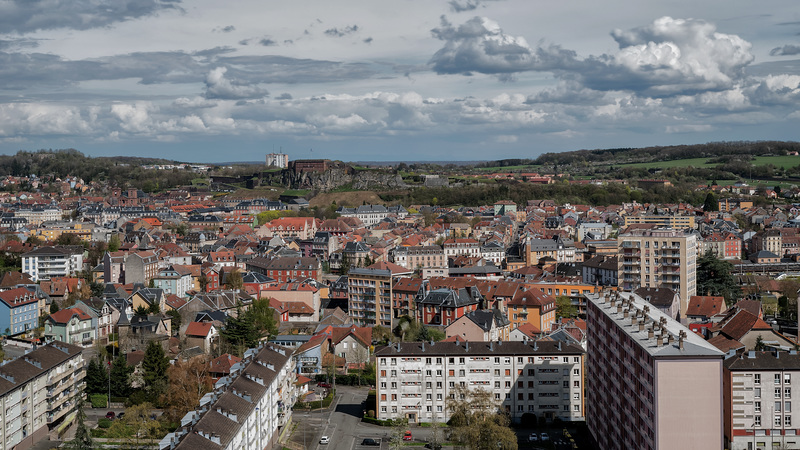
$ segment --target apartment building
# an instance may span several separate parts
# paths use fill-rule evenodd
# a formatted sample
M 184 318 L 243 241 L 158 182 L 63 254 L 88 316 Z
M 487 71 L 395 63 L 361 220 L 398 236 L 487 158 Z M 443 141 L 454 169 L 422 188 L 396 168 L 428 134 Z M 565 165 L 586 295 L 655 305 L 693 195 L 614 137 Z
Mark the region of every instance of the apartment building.
M 392 326 L 392 319 L 400 315 L 393 310 L 392 288 L 397 278 L 411 276 L 413 271 L 390 263 L 380 262 L 365 268 L 353 268 L 348 273 L 348 307 L 349 314 L 357 325 L 362 326 L 377 325 Z
M 684 317 L 688 304 L 688 299 L 696 294 L 696 267 L 698 244 L 696 235 L 666 228 L 632 230 L 619 236 L 618 243 L 618 284 L 621 290 L 633 291 L 641 287 L 664 287 L 672 289 L 680 295 L 680 317 Z
M 214 390 L 203 397 L 197 410 L 187 413 L 181 421 L 181 425 L 176 431 L 165 436 L 159 444 L 159 449 L 190 449 L 261 450 L 274 447 L 283 428 L 291 422 L 292 406 L 296 400 L 295 381 L 295 366 L 290 349 L 262 342 L 259 347 L 247 350 L 242 360 L 231 367 L 229 376 L 221 378 L 215 385 Z
M 687 215 L 671 214 L 667 215 L 649 214 L 639 214 L 635 215 L 628 215 L 624 216 L 624 224 L 627 227 L 633 224 L 653 224 L 676 229 L 695 228 L 696 226 L 695 217 L 692 215 Z
M 793 412 L 800 412 L 800 357 L 796 351 L 786 352 L 751 351 L 739 354 L 731 352 L 724 363 L 723 382 L 724 386 L 725 436 L 725 448 L 735 450 L 774 449 L 800 449 L 800 415 L 793 419 Z
M 393 253 L 394 263 L 402 267 L 414 270 L 420 268 L 429 268 L 433 267 L 440 268 L 444 268 L 448 267 L 448 261 L 442 248 L 436 244 L 432 246 L 422 246 L 400 247 L 396 248 Z
M 288 168 L 289 164 L 288 154 L 278 153 L 267 153 L 266 156 L 266 166 L 274 166 L 283 169 Z
M 48 435 L 48 431 L 56 428 L 75 407 L 75 395 L 82 390 L 84 383 L 84 362 L 80 347 L 56 341 L 41 347 L 0 367 L 0 442 L 3 449 L 26 450 Z
M 393 344 L 376 352 L 377 374 L 377 417 L 382 420 L 404 418 L 411 423 L 449 420 L 449 403 L 455 400 L 454 390 L 459 386 L 474 390 L 481 389 L 491 392 L 499 410 L 507 411 L 513 421 L 518 422 L 526 412 L 550 420 L 558 418 L 564 421 L 584 421 L 584 350 L 579 346 L 552 341 L 498 342 L 418 342 Z
M 71 276 L 83 270 L 83 250 L 61 247 L 41 247 L 22 255 L 22 272 L 30 276 L 34 282 L 38 282 L 42 280 L 48 280 L 53 277 L 62 277 Z
M 446 240 L 443 244 L 445 258 L 454 258 L 458 256 L 479 257 L 481 256 L 481 249 L 480 244 L 477 240 L 466 238 L 455 238 Z
M 647 303 L 644 299 L 630 292 L 611 293 L 587 294 L 587 326 L 586 409 L 587 425 L 599 448 L 672 449 L 721 449 L 723 442 L 723 387 L 722 383 L 723 353 L 699 336 Z
M 0 292 L 0 331 L 5 331 L 9 334 L 16 335 L 35 329 L 38 325 L 38 321 L 40 314 L 40 300 L 34 292 L 22 287 L 12 289 Z
M 15 211 L 15 217 L 27 219 L 29 225 L 36 228 L 44 222 L 53 221 L 57 221 L 62 219 L 62 210 L 57 206 L 36 206 L 28 208 L 20 208 Z
M 538 265 L 540 260 L 544 258 L 550 258 L 559 263 L 576 261 L 576 250 L 574 241 L 565 239 L 559 236 L 553 239 L 528 238 L 525 243 L 525 262 L 527 266 L 531 266 Z

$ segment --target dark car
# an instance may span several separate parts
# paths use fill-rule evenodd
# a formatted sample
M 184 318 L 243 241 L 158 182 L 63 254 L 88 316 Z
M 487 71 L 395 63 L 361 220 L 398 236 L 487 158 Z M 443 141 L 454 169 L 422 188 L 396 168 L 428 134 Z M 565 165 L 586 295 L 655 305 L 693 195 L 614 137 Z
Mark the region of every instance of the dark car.
M 125 413 L 123 412 L 122 412 L 118 414 L 116 418 L 119 420 L 122 420 L 124 417 Z
M 115 419 L 116 414 L 112 411 L 108 411 L 105 416 L 107 419 L 111 419 L 111 420 Z
M 436 450 L 441 450 L 442 448 L 442 444 L 436 443 L 432 443 L 428 442 L 430 443 L 426 443 L 424 447 L 429 449 Z
M 377 440 L 370 438 L 366 438 L 362 441 L 361 445 L 368 446 L 379 446 L 380 444 L 381 443 Z

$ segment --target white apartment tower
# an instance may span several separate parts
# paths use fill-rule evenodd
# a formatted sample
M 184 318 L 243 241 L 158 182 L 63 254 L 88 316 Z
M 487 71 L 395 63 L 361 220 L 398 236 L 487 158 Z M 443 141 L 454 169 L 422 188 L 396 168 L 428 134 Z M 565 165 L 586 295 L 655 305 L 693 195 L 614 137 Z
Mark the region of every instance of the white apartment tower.
M 270 153 L 266 155 L 266 166 L 273 166 L 284 169 L 288 167 L 288 155 L 281 153 Z

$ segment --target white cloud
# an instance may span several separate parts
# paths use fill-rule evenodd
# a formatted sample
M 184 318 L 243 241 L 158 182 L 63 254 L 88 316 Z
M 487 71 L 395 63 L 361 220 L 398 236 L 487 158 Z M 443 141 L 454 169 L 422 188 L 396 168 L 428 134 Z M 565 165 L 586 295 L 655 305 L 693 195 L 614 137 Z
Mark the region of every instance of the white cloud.
M 224 76 L 227 71 L 227 67 L 218 67 L 211 70 L 206 77 L 206 91 L 205 96 L 209 99 L 241 99 L 263 97 L 269 93 L 259 87 L 246 84 L 235 80 L 230 80 Z

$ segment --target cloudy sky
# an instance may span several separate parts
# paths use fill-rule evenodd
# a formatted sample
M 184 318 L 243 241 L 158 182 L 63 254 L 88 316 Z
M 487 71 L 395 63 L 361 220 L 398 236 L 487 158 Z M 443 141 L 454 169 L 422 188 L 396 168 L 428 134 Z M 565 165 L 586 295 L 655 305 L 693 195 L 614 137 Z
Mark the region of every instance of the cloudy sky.
M 292 158 L 327 158 L 349 160 L 478 160 L 535 156 L 548 151 L 694 143 L 725 140 L 797 140 L 800 121 L 800 10 L 796 0 L 647 2 L 627 0 L 576 0 L 559 2 L 531 0 L 303 0 L 293 1 L 255 0 L 0 0 L 0 153 L 47 148 L 75 148 L 89 155 L 139 155 L 202 162 L 262 160 L 266 152 L 282 150 Z

